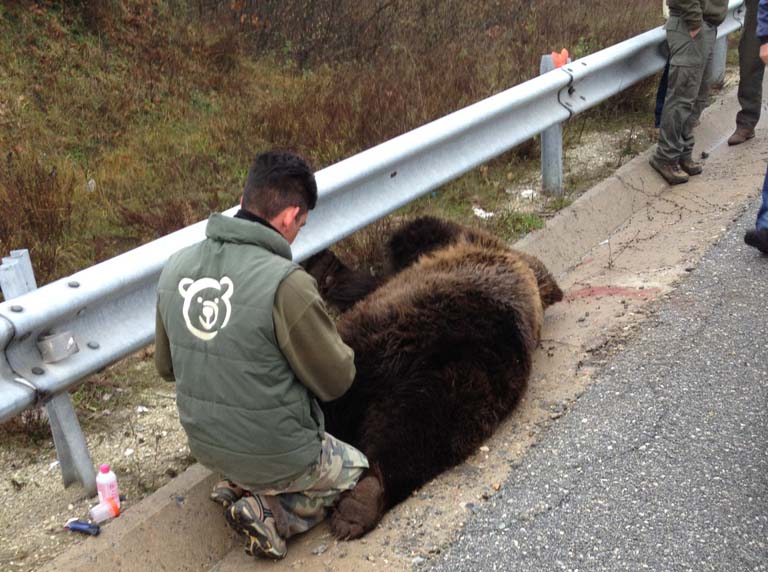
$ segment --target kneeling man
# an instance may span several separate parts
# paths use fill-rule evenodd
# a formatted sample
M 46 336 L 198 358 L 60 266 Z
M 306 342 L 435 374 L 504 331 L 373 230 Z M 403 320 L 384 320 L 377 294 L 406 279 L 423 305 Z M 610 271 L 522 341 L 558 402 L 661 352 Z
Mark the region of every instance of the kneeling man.
M 313 173 L 303 158 L 289 153 L 269 152 L 257 156 L 249 171 L 239 211 L 233 218 L 214 213 L 207 222 L 206 239 L 171 256 L 162 272 L 158 287 L 155 364 L 161 375 L 177 384 L 177 405 L 192 453 L 200 463 L 227 477 L 215 486 L 211 498 L 224 506 L 227 522 L 247 538 L 246 553 L 277 559 L 286 556 L 286 538 L 305 531 L 320 522 L 341 493 L 353 487 L 369 463 L 360 451 L 324 432 L 324 416 L 316 400 L 334 400 L 346 392 L 355 377 L 354 353 L 340 338 L 320 296 L 314 279 L 292 260 L 291 245 L 317 201 L 317 187 Z

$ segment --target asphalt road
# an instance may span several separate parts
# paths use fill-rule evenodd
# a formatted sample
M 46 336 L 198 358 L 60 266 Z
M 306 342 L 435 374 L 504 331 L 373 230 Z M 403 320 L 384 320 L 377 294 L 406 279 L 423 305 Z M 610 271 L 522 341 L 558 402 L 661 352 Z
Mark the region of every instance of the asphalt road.
M 609 357 L 593 384 L 575 406 L 552 426 L 492 499 L 481 506 L 456 539 L 450 550 L 419 568 L 439 571 L 695 571 L 738 572 L 768 570 L 768 357 L 768 259 L 742 243 L 743 231 L 753 223 L 758 203 L 753 203 L 645 324 L 623 350 Z

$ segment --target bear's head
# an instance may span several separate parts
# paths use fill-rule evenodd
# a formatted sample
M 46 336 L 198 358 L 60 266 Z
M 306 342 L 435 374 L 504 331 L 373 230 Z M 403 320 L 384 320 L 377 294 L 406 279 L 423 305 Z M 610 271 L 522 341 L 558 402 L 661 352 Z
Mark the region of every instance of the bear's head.
M 207 277 L 196 280 L 189 278 L 183 278 L 178 285 L 178 290 L 184 300 L 182 311 L 187 328 L 193 335 L 205 341 L 213 339 L 221 329 L 225 327 L 230 319 L 231 311 L 230 299 L 233 293 L 233 284 L 230 278 L 225 276 L 219 280 Z

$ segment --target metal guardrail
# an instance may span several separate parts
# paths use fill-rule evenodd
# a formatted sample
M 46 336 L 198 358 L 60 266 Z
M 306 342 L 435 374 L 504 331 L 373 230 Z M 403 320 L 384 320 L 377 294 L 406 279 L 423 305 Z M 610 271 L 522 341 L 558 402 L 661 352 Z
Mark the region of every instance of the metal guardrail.
M 317 172 L 319 203 L 292 249 L 296 260 L 301 260 L 558 123 L 592 107 L 663 68 L 666 60 L 663 29 L 659 27 L 511 88 Z M 0 347 L 5 349 L 0 357 L 0 422 L 6 421 L 32 405 L 51 402 L 88 375 L 153 342 L 154 332 L 155 292 L 158 277 L 169 255 L 204 238 L 205 221 L 199 223 L 0 304 Z M 54 356 L 43 359 L 42 344 L 50 336 L 75 340 L 66 357 Z M 728 17 L 718 31 L 720 37 L 743 27 L 739 10 L 744 0 L 730 0 Z

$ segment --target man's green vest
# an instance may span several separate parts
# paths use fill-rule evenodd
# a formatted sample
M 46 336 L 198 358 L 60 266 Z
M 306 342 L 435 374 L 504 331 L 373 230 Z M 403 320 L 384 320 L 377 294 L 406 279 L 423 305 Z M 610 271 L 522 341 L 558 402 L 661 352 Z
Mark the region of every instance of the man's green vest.
M 180 420 L 187 434 L 191 453 L 203 464 L 248 488 L 262 488 L 290 480 L 305 471 L 319 460 L 324 427 L 322 414 L 313 396 L 296 378 L 278 346 L 272 314 L 276 292 L 281 281 L 299 267 L 292 262 L 289 243 L 278 233 L 260 223 L 213 214 L 209 219 L 206 230 L 207 239 L 172 256 L 161 275 L 158 288 L 158 308 L 170 342 Z

